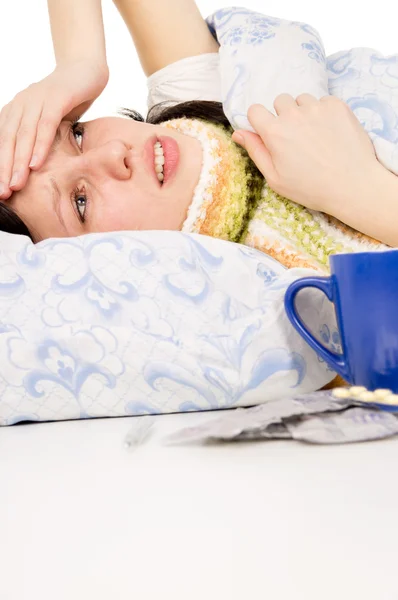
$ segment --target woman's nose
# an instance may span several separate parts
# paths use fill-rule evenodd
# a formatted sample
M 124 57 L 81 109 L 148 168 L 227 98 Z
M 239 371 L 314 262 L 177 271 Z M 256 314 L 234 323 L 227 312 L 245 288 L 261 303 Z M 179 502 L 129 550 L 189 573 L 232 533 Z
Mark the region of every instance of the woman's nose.
M 122 141 L 116 140 L 112 140 L 102 145 L 92 149 L 83 154 L 84 159 L 88 162 L 88 166 L 90 170 L 96 170 L 101 169 L 108 175 L 115 178 L 123 180 L 129 179 L 131 176 L 131 162 L 129 154 L 130 152 L 127 146 Z

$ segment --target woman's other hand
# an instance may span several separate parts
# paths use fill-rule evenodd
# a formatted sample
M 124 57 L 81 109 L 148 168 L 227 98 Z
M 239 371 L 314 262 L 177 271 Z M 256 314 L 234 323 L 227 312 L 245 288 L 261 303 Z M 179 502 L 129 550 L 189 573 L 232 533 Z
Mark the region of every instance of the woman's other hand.
M 332 214 L 336 212 L 336 203 L 343 202 L 352 197 L 359 188 L 358 183 L 368 176 L 369 170 L 380 168 L 370 138 L 348 106 L 338 98 L 328 95 L 318 100 L 309 94 L 302 94 L 295 99 L 287 94 L 280 94 L 274 102 L 277 117 L 259 104 L 251 106 L 248 112 L 249 121 L 258 134 L 241 130 L 233 134 L 233 140 L 244 146 L 272 189 L 278 193 L 308 208 Z
M 79 62 L 57 66 L 49 76 L 18 93 L 12 101 L 3 108 L 0 114 L 0 199 L 8 199 L 14 191 L 22 189 L 26 183 L 30 169 L 39 169 L 46 160 L 60 122 L 64 119 L 74 119 L 81 116 L 101 93 L 106 86 L 109 75 L 107 66 L 99 66 L 89 61 L 79 61 Z

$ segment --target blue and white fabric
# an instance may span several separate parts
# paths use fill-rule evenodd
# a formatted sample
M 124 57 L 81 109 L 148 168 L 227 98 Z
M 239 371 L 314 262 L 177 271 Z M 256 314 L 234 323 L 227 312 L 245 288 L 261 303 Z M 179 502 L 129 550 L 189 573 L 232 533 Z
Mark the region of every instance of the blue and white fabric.
M 275 114 L 273 102 L 280 93 L 290 93 L 294 98 L 303 93 L 310 93 L 318 99 L 328 94 L 338 97 L 349 106 L 370 136 L 378 159 L 387 168 L 398 176 L 398 55 L 384 56 L 378 51 L 368 48 L 356 48 L 335 53 L 327 57 L 320 35 L 313 27 L 305 23 L 280 19 L 239 7 L 220 9 L 207 19 L 208 26 L 219 43 L 221 91 L 224 110 L 232 126 L 253 131 L 247 117 L 248 108 L 255 103 L 259 103 Z
M 243 246 L 203 236 L 163 231 L 145 231 L 92 234 L 75 238 L 51 239 L 34 245 L 26 237 L 0 234 L 0 425 L 8 425 L 26 420 L 35 421 L 163 413 L 224 408 L 262 403 L 285 395 L 303 393 L 320 388 L 335 377 L 290 325 L 283 307 L 284 292 L 291 281 L 311 272 L 307 270 L 288 270 L 262 253 Z M 300 301 L 303 317 L 331 348 L 338 348 L 338 339 L 333 310 L 324 296 L 310 293 Z

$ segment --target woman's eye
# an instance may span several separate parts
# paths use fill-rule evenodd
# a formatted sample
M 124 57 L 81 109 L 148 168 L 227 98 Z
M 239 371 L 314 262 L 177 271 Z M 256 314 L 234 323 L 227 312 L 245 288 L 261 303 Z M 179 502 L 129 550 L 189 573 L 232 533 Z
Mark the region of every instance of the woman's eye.
M 86 209 L 86 205 L 87 201 L 85 197 L 83 196 L 79 196 L 76 200 L 76 206 L 81 217 L 84 222 L 84 218 Z
M 75 205 L 79 214 L 80 219 L 84 224 L 86 216 L 86 212 L 88 201 L 87 196 L 79 190 L 75 190 L 73 193 L 73 197 L 72 198 Z
M 79 148 L 82 149 L 84 132 L 84 128 L 82 124 L 77 122 L 74 122 L 71 127 L 72 134 L 74 137 Z

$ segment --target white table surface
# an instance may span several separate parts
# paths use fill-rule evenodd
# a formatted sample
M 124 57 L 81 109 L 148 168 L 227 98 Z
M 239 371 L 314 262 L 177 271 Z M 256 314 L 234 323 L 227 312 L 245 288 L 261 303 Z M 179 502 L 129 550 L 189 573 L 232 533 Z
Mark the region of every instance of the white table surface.
M 27 425 L 0 429 L 0 600 L 142 600 L 163 598 L 177 600 L 293 599 L 298 600 L 398 600 L 398 439 L 345 446 L 314 446 L 291 442 L 270 442 L 198 447 L 165 447 L 162 437 L 182 426 L 213 417 L 208 414 L 158 416 L 154 434 L 144 446 L 129 454 L 121 443 L 130 426 L 131 418 Z

